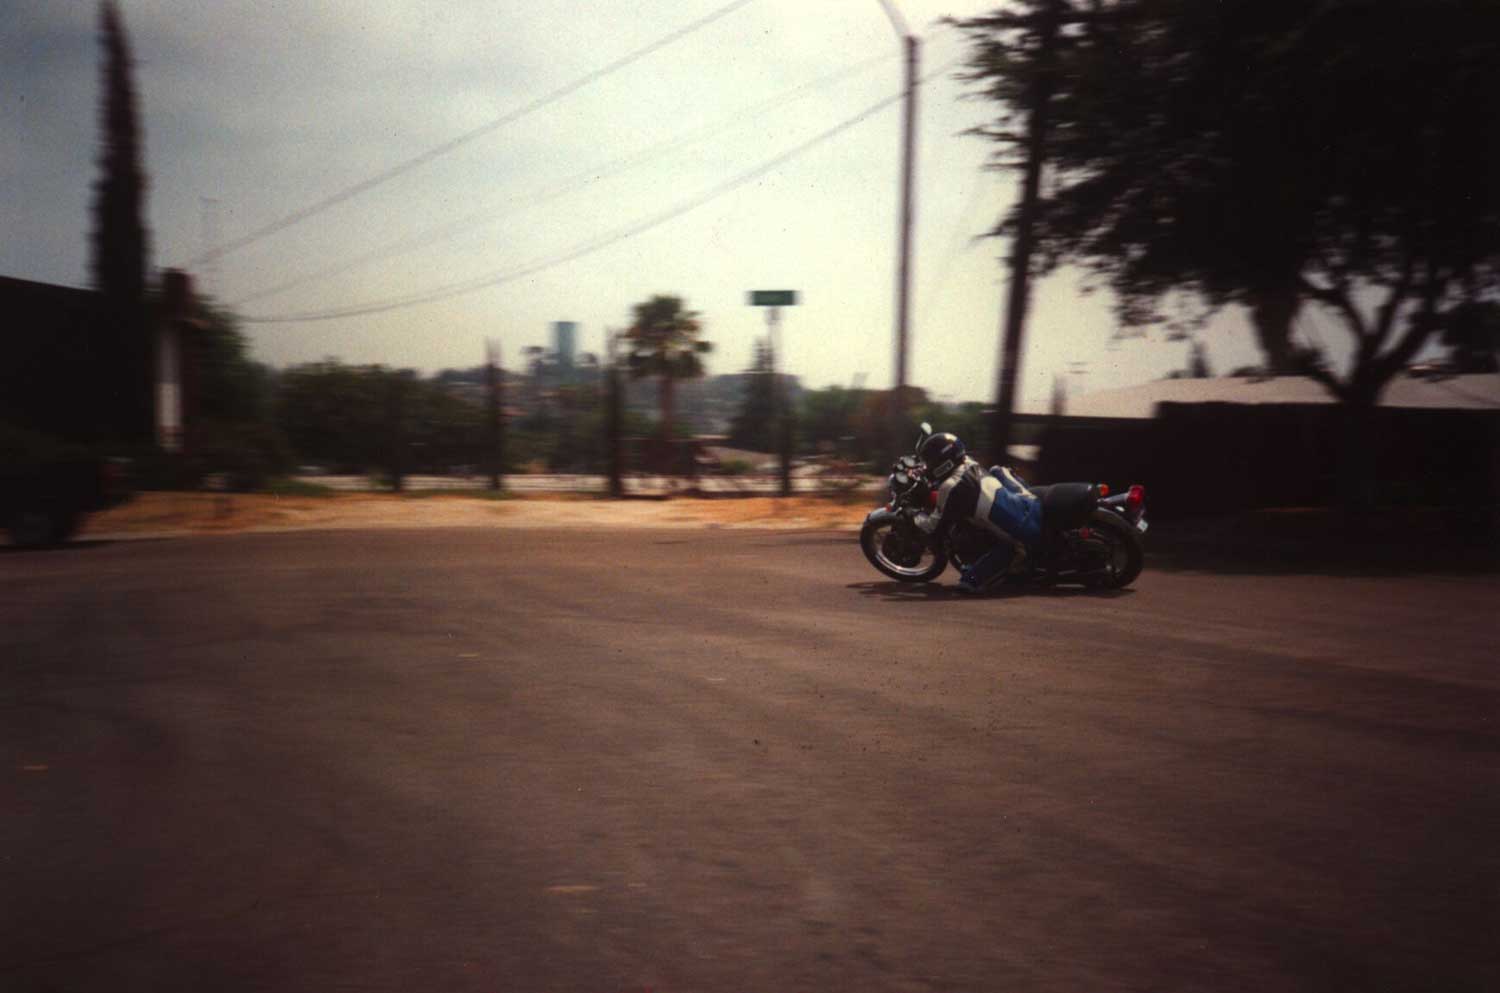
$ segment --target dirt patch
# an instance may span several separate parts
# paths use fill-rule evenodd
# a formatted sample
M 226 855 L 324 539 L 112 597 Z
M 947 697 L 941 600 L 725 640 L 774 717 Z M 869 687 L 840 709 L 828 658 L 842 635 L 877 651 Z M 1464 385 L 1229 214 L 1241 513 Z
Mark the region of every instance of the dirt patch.
M 314 497 L 259 494 L 183 493 L 141 493 L 127 504 L 89 517 L 82 532 L 87 536 L 177 533 L 233 533 L 257 531 L 469 526 L 523 528 L 556 526 L 643 527 L 655 528 L 706 527 L 794 529 L 853 529 L 859 526 L 869 507 L 813 497 L 773 498 L 630 500 L 611 501 L 591 497 L 563 496 L 497 500 L 459 495 L 407 496 L 356 493 Z

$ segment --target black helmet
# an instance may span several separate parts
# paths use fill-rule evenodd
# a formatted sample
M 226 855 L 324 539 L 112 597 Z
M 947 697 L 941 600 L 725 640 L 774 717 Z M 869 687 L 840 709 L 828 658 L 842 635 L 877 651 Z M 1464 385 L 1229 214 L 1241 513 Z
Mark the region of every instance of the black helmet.
M 966 457 L 966 450 L 961 440 L 951 433 L 941 433 L 933 435 L 924 441 L 920 447 L 918 454 L 927 467 L 929 478 L 935 483 L 940 483 L 955 471 Z

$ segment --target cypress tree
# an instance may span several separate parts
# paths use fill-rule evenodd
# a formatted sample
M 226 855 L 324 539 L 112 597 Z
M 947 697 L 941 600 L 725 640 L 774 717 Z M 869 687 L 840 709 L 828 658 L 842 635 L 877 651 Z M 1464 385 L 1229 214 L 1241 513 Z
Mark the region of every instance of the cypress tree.
M 149 441 L 152 432 L 151 345 L 145 311 L 147 260 L 147 232 L 142 218 L 146 181 L 141 162 L 141 140 L 128 43 L 117 7 L 109 0 L 100 6 L 102 50 L 99 175 L 94 187 L 92 259 L 92 281 L 100 297 L 101 309 L 97 333 L 100 380 L 95 395 L 98 406 L 96 421 L 116 437 L 133 441 Z

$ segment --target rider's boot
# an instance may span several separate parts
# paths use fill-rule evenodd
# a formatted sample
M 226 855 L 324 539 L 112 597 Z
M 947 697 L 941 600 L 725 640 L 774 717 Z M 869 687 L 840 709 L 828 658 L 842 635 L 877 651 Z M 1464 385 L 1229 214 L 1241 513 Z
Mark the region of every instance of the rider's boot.
M 1021 551 L 1019 547 L 999 545 L 983 555 L 970 566 L 964 567 L 960 572 L 959 589 L 967 593 L 979 593 L 986 589 L 1007 572 L 1012 562 Z

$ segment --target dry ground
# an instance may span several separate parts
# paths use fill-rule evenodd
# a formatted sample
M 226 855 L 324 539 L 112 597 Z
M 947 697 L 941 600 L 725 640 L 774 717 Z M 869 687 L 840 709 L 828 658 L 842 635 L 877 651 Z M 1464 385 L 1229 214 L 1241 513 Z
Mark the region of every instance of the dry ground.
M 785 991 L 1076 993 L 1495 993 L 1500 987 L 1499 931 L 1500 679 L 1495 663 L 1500 582 L 1491 577 L 1172 572 L 1151 567 L 1132 591 L 1098 594 L 1060 589 L 967 599 L 945 584 L 887 582 L 864 562 L 849 532 L 560 527 L 329 530 L 84 543 L 72 550 L 0 557 L 0 990 L 10 993 L 183 990 L 234 993 Z M 323 500 L 323 510 L 386 507 L 403 523 L 464 512 L 465 500 Z M 600 504 L 472 500 L 482 519 L 531 518 Z M 600 509 L 690 517 L 689 504 L 629 502 Z M 753 503 L 723 500 L 702 509 L 753 516 Z
M 845 503 L 817 497 L 643 500 L 614 500 L 562 495 L 497 500 L 461 495 L 404 496 L 358 493 L 318 496 L 176 492 L 139 494 L 127 504 L 89 517 L 82 532 L 85 537 L 177 533 L 211 533 L 395 527 L 495 526 L 505 528 L 550 527 L 566 521 L 568 526 L 716 527 L 789 529 L 858 527 L 870 507 L 864 503 Z

